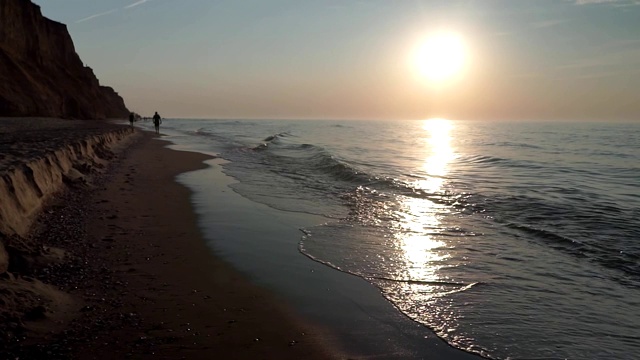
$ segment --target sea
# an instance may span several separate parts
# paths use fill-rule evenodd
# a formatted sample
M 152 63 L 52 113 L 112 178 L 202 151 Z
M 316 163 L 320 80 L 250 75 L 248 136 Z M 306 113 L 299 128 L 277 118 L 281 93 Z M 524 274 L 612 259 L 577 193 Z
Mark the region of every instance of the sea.
M 299 256 L 337 272 L 350 274 L 365 280 L 406 317 L 432 331 L 451 346 L 492 359 L 640 359 L 640 122 L 471 121 L 438 119 L 396 121 L 362 120 L 284 120 L 164 119 L 161 131 L 174 143 L 191 150 L 218 155 L 223 172 L 234 179 L 229 189 L 248 200 L 285 212 L 317 215 L 322 221 L 299 229 L 296 241 L 291 244 Z

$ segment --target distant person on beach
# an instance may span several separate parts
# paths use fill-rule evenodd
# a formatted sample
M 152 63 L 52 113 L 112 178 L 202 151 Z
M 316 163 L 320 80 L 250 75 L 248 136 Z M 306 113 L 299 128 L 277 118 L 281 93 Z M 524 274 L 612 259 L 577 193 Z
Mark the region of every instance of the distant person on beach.
M 155 128 L 156 134 L 159 134 L 159 129 L 160 125 L 162 122 L 161 118 L 157 111 L 156 111 L 153 117 L 153 121 Z
M 129 121 L 132 128 L 133 126 L 133 122 L 134 124 L 135 117 L 133 112 L 131 112 L 129 116 Z

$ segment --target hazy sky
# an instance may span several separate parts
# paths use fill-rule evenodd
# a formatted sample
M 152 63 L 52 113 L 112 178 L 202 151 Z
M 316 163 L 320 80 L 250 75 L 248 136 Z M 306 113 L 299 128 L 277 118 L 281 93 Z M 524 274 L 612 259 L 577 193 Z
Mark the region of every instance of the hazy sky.
M 640 0 L 438 0 L 372 0 L 368 1 L 292 0 L 35 0 L 47 17 L 67 24 L 79 55 L 86 64 L 93 68 L 101 83 L 116 88 L 130 109 L 147 116 L 157 110 L 166 117 L 233 118 L 302 118 L 415 119 L 437 117 L 456 119 L 569 119 L 640 120 Z M 464 71 L 453 81 L 433 84 L 419 74 L 412 59 L 417 44 L 434 31 L 455 31 L 463 40 L 467 54 Z

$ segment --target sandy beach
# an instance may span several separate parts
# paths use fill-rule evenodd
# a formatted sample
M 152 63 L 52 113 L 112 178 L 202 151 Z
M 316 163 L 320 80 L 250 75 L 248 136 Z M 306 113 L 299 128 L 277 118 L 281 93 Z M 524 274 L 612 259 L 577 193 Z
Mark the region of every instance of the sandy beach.
M 37 119 L 24 124 L 4 119 L 3 123 L 2 200 L 1 206 L 0 299 L 4 309 L 0 313 L 0 358 L 55 359 L 208 359 L 213 357 L 236 359 L 477 359 L 474 355 L 453 348 L 428 329 L 403 315 L 368 281 L 314 262 L 299 252 L 300 229 L 325 220 L 314 215 L 281 211 L 250 200 L 230 189 L 235 180 L 222 171 L 224 160 L 206 152 L 193 152 L 175 143 L 170 132 L 158 136 L 147 130 L 149 124 L 137 124 L 135 128 L 101 121 L 90 125 L 51 119 Z M 65 134 L 63 142 L 56 135 Z
M 254 359 L 316 359 L 337 358 L 323 342 L 322 331 L 300 320 L 267 291 L 249 282 L 245 277 L 211 254 L 201 237 L 189 199 L 191 193 L 173 180 L 177 174 L 204 167 L 205 155 L 171 150 L 151 133 L 138 131 L 119 146 L 112 155 L 106 172 L 94 174 L 84 182 L 71 184 L 47 204 L 29 236 L 19 241 L 39 255 L 18 273 L 15 265 L 2 275 L 2 296 L 5 321 L 0 334 L 5 345 L 0 351 L 1 358 L 96 359 L 132 358 L 201 359 L 217 358 Z
M 0 360 L 231 359 L 447 360 L 526 359 L 639 360 L 640 355 L 640 102 L 636 90 L 640 80 L 640 0 L 509 1 L 493 2 L 446 1 L 291 1 L 283 2 L 199 1 L 187 2 L 146 0 L 86 1 L 0 0 Z

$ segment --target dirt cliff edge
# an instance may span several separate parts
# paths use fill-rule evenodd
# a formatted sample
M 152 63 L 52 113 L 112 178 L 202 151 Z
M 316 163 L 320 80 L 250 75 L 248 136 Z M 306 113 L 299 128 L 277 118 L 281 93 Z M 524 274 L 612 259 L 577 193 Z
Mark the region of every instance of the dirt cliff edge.
M 110 87 L 101 86 L 92 69 L 85 66 L 76 52 L 74 45 L 65 25 L 46 18 L 42 15 L 40 8 L 29 0 L 0 0 L 0 68 L 0 116 L 11 117 L 36 116 L 81 119 L 125 118 L 129 112 L 122 98 Z

